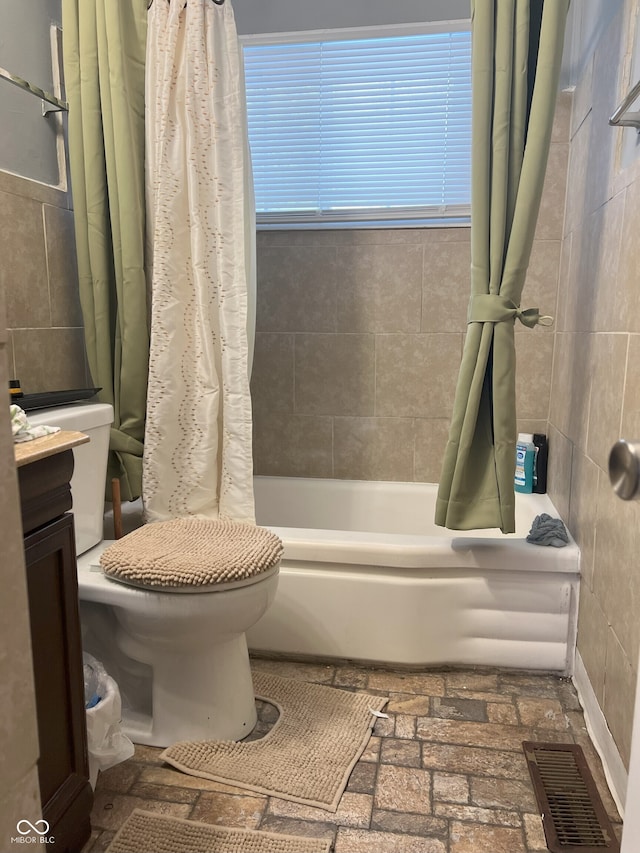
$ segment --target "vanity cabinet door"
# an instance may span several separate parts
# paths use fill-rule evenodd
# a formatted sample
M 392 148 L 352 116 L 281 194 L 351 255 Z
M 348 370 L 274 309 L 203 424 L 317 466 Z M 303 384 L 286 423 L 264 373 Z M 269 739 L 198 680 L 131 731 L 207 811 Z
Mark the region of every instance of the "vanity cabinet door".
M 50 825 L 49 833 L 55 840 L 48 848 L 63 853 L 81 850 L 90 835 L 89 817 L 93 796 L 88 779 L 88 770 L 81 645 L 73 520 L 72 515 L 66 514 L 28 534 L 24 539 L 40 753 L 38 765 L 43 817 Z

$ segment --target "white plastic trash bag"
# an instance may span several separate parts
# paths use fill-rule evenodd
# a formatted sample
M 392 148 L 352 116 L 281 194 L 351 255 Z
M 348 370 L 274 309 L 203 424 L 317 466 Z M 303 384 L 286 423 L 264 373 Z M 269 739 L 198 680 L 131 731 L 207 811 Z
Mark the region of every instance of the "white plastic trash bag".
M 85 665 L 85 697 L 88 692 L 92 694 L 87 703 L 93 705 L 86 708 L 86 716 L 90 782 L 95 789 L 98 772 L 109 768 L 133 756 L 134 752 L 133 742 L 121 732 L 121 699 L 119 689 L 115 681 L 107 674 L 102 665 L 91 656 L 85 653 L 83 657 Z M 90 670 L 90 690 L 88 691 L 87 674 Z

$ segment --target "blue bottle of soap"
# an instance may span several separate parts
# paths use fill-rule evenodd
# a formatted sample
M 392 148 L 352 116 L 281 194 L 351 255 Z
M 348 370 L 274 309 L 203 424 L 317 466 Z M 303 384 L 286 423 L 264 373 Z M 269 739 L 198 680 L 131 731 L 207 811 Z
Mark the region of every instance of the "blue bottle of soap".
M 515 492 L 526 493 L 532 493 L 533 489 L 534 468 L 535 460 L 535 447 L 532 434 L 521 433 L 518 436 L 516 447 L 516 463 L 514 483 Z

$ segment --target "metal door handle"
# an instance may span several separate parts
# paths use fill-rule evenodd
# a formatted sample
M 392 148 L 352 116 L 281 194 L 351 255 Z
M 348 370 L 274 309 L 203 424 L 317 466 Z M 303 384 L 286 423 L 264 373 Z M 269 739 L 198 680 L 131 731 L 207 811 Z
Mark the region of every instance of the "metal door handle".
M 624 500 L 640 499 L 640 440 L 632 440 L 620 439 L 612 447 L 609 458 L 609 476 L 612 487 L 616 495 Z

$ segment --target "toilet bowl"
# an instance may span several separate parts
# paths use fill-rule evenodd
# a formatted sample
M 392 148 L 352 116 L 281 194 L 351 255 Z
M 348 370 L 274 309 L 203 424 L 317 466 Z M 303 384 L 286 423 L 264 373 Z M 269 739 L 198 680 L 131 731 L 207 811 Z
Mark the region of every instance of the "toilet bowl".
M 134 742 L 165 747 L 179 740 L 237 740 L 249 735 L 257 720 L 245 632 L 259 620 L 276 596 L 279 565 L 247 579 L 216 584 L 200 592 L 172 592 L 143 589 L 122 584 L 107 577 L 100 566 L 100 556 L 112 542 L 101 540 L 108 441 L 112 412 L 111 406 L 83 403 L 28 414 L 30 422 L 86 432 L 92 441 L 74 450 L 75 466 L 71 483 L 76 539 L 81 624 L 84 649 L 101 661 L 120 688 L 123 710 L 122 729 Z
M 216 591 L 188 593 L 155 592 L 124 585 L 106 577 L 99 564 L 100 555 L 111 542 L 104 541 L 78 559 L 78 575 L 83 643 L 105 666 L 119 684 L 123 700 L 123 730 L 134 742 L 158 746 L 167 746 L 179 740 L 238 740 L 248 735 L 256 724 L 256 712 L 245 632 L 259 620 L 274 599 L 278 578 L 278 565 L 242 585 L 220 584 Z

